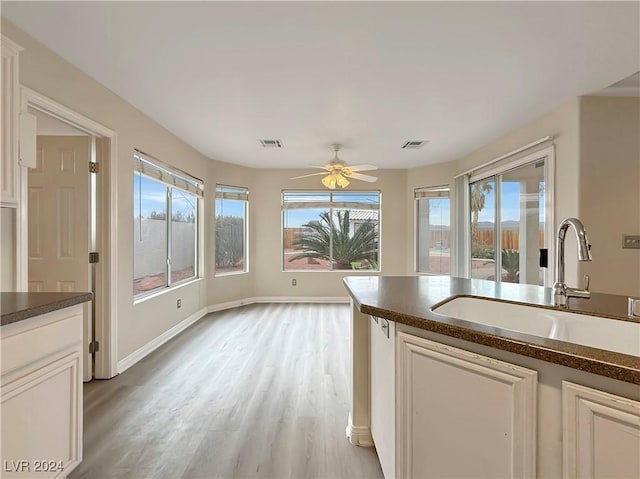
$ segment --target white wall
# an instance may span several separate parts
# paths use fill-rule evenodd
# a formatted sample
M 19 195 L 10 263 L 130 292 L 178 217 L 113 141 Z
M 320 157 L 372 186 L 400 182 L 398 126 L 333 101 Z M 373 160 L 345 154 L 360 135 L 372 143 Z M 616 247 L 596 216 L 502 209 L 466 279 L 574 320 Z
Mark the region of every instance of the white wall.
M 592 247 L 593 262 L 580 263 L 580 274 L 589 274 L 591 278 L 591 289 L 595 291 L 629 295 L 640 296 L 640 250 L 622 249 L 622 234 L 640 234 L 640 98 L 618 97 L 580 97 L 580 171 L 579 216 L 585 224 Z
M 166 272 L 166 220 L 135 217 L 134 222 L 134 246 L 136 242 L 136 235 L 141 234 L 144 239 L 143 246 L 135 253 L 134 272 L 134 279 Z M 172 222 L 171 226 L 172 232 L 172 244 L 181 246 L 177 248 L 173 248 L 171 256 L 171 264 L 172 270 L 176 271 L 194 266 L 195 248 L 194 234 L 195 226 L 192 222 Z M 141 222 L 141 231 L 139 230 Z

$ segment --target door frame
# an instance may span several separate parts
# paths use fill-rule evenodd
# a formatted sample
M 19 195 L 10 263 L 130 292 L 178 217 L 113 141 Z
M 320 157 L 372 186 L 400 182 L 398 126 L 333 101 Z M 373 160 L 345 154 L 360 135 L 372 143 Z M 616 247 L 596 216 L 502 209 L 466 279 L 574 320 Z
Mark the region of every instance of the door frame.
M 96 310 L 95 335 L 100 344 L 99 350 L 95 355 L 95 378 L 106 379 L 113 377 L 117 374 L 117 282 L 118 275 L 117 252 L 117 135 L 115 131 L 23 85 L 20 85 L 20 104 L 21 112 L 26 112 L 29 107 L 35 109 L 85 132 L 95 137 L 105 139 L 108 144 L 108 154 L 101 156 L 100 173 L 104 175 L 100 180 L 102 187 L 96 199 L 101 220 L 97 239 L 102 246 L 101 257 L 107 260 L 97 263 L 96 274 L 97 281 L 96 294 L 104 300 L 96 302 Z M 28 291 L 28 195 L 27 184 L 28 168 L 20 165 L 19 179 L 20 183 L 20 200 L 18 210 L 17 252 L 18 264 L 17 278 L 19 290 Z

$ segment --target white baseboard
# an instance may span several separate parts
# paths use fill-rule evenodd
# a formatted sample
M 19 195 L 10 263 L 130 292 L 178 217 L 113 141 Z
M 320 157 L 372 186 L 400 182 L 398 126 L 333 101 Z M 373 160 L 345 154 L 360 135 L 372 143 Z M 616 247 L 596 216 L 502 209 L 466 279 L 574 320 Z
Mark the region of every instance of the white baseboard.
M 349 303 L 349 296 L 341 297 L 305 297 L 283 296 L 276 296 L 274 297 L 259 297 L 249 298 L 252 302 L 244 304 L 263 303 Z
M 349 297 L 254 297 L 237 300 L 211 305 L 201 309 L 151 341 L 116 363 L 118 375 L 125 371 L 159 347 L 174 337 L 188 327 L 209 313 L 230 309 L 246 305 L 261 303 L 349 303 Z
M 210 313 L 230 309 L 242 306 L 248 304 L 253 304 L 246 301 L 248 300 L 235 300 L 232 301 L 210 305 L 206 307 L 207 313 Z
M 165 332 L 140 348 L 124 358 L 117 363 L 117 369 L 118 375 L 132 366 L 165 343 L 174 337 L 192 324 L 200 319 L 208 313 L 208 308 L 202 308 Z
M 349 413 L 348 422 L 346 429 L 346 435 L 348 439 L 352 445 L 366 447 L 370 447 L 374 446 L 374 444 L 370 428 L 367 426 L 355 426 L 353 425 L 351 413 Z

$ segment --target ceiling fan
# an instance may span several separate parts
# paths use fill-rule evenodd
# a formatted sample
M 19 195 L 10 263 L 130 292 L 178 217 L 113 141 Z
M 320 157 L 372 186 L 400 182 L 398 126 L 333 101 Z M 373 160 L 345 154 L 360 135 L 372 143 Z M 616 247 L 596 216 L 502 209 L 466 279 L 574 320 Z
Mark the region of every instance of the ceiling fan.
M 323 175 L 327 175 L 321 181 L 324 186 L 333 190 L 337 186 L 344 188 L 350 184 L 348 178 L 370 182 L 374 182 L 379 179 L 373 176 L 361 174 L 360 171 L 364 171 L 377 170 L 376 166 L 365 164 L 351 166 L 347 166 L 344 161 L 338 159 L 338 153 L 343 145 L 333 143 L 332 148 L 335 153 L 334 159 L 324 166 L 312 166 L 315 168 L 320 168 L 326 171 L 290 178 L 293 179 L 298 179 L 312 176 Z

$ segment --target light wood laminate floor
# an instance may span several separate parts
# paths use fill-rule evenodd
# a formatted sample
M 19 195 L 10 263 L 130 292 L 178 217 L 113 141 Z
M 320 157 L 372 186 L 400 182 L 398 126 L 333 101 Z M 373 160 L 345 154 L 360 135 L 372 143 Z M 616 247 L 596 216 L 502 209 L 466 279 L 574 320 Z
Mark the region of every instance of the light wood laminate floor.
M 261 304 L 210 314 L 122 374 L 108 381 L 94 381 L 84 385 L 84 459 L 70 478 L 220 478 L 243 477 L 280 478 L 379 478 L 382 474 L 374 449 L 351 446 L 345 436 L 348 413 L 349 306 L 342 304 Z

